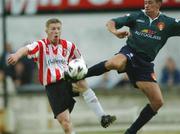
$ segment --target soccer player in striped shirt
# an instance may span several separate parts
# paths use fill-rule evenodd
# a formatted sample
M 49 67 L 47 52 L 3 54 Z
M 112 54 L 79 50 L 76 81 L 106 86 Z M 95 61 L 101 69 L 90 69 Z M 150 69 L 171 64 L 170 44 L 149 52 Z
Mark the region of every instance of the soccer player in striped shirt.
M 8 63 L 13 65 L 23 56 L 28 56 L 28 58 L 32 58 L 36 62 L 38 66 L 39 80 L 41 84 L 45 86 L 46 91 L 54 116 L 61 124 L 65 134 L 75 134 L 72 127 L 72 123 L 70 119 L 70 113 L 74 107 L 75 101 L 73 98 L 75 94 L 72 92 L 73 88 L 72 83 L 64 79 L 64 72 L 66 72 L 68 68 L 68 62 L 75 58 L 79 58 L 83 59 L 75 44 L 68 41 L 60 38 L 61 32 L 61 28 L 62 24 L 60 20 L 52 18 L 54 19 L 49 19 L 46 23 L 46 28 L 47 38 L 31 43 L 26 46 L 21 48 L 15 53 L 10 55 L 8 59 Z M 101 125 L 106 128 L 113 122 L 115 121 L 116 117 L 110 115 L 106 115 L 95 94 L 88 86 L 85 80 L 82 80 L 76 83 L 78 84 L 73 84 L 76 89 L 81 93 L 85 101 L 88 105 L 95 113 L 98 117 L 101 122 Z

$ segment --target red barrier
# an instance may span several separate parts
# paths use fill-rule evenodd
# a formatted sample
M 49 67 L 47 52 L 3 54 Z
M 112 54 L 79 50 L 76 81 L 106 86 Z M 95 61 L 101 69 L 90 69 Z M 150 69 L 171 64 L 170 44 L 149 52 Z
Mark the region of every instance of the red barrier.
M 143 8 L 144 0 L 26 0 L 22 1 L 16 0 L 12 0 L 8 3 L 7 4 L 7 8 L 8 12 L 18 14 L 25 12 L 26 13 L 32 14 L 40 12 L 61 11 L 82 11 L 80 10 L 87 11 L 94 11 L 92 10 L 99 11 L 109 10 L 120 9 L 118 10 L 125 9 L 132 9 Z M 180 8 L 180 0 L 164 0 L 163 5 L 164 8 Z

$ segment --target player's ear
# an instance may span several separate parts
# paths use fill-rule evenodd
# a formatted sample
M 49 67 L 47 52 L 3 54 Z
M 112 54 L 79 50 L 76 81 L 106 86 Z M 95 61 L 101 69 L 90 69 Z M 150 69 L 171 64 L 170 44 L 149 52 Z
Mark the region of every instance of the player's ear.
M 158 2 L 159 8 L 160 8 L 162 4 L 160 1 L 159 4 Z
M 162 2 L 158 2 L 158 8 L 160 8 L 162 4 Z

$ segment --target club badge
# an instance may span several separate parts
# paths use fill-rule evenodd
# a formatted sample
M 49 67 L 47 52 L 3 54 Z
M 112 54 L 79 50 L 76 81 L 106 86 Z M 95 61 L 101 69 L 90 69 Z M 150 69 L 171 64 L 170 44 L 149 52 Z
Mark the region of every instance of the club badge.
M 161 32 L 165 27 L 165 23 L 163 22 L 159 22 L 157 25 L 158 28 Z

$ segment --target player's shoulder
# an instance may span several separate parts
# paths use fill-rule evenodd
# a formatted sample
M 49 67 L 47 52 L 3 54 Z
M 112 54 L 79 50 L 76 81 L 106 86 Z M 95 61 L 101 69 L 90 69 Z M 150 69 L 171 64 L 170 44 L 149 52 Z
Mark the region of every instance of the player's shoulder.
M 179 20 L 175 18 L 169 16 L 165 14 L 161 13 L 160 17 L 162 17 L 160 18 L 167 22 L 171 23 L 172 22 L 176 22 L 174 21 L 178 22 Z
M 46 44 L 46 40 L 44 39 L 40 39 L 38 40 L 34 40 L 27 43 L 27 45 L 39 45 L 37 46 L 41 45 Z
M 47 45 L 45 44 L 50 44 L 50 42 L 47 38 L 44 38 L 40 39 L 34 42 L 38 42 L 36 43 L 41 44 Z
M 126 16 L 137 16 L 141 14 L 141 11 L 131 11 L 133 12 L 129 12 L 124 15 Z
M 135 19 L 144 14 L 140 11 L 132 11 L 134 12 L 130 12 L 126 14 L 125 15 L 125 16 L 130 17 Z
M 74 45 L 74 43 L 66 39 L 60 39 L 62 44 L 67 44 L 65 45 L 70 46 Z
M 73 44 L 74 43 L 66 39 L 61 39 L 60 38 L 61 42 L 69 44 Z

